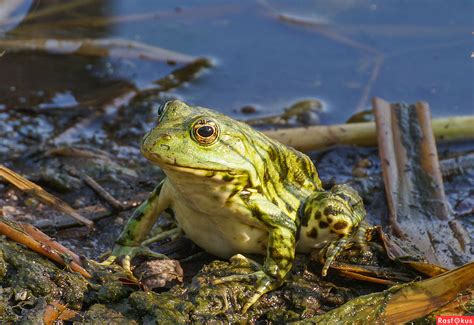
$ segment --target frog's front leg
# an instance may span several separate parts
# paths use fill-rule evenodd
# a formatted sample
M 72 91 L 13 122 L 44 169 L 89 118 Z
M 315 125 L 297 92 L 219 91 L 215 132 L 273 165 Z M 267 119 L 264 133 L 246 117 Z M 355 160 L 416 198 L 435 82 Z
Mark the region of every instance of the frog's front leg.
M 324 265 L 321 274 L 325 277 L 330 266 L 341 250 L 346 247 L 350 239 L 357 237 L 359 228 L 366 214 L 362 199 L 354 189 L 346 185 L 335 185 L 328 191 L 315 193 L 308 197 L 301 212 L 311 225 L 310 228 L 314 229 L 313 234 L 328 232 L 332 238 L 323 250 L 325 259 Z M 364 253 L 366 253 L 367 247 L 364 243 L 358 243 Z
M 146 255 L 158 258 L 167 258 L 165 255 L 153 252 L 147 247 L 143 245 L 145 240 L 161 212 L 168 208 L 171 201 L 167 185 L 166 179 L 159 184 L 149 196 L 134 212 L 121 233 L 115 244 L 112 252 L 108 259 L 101 263 L 103 265 L 109 265 L 119 260 L 126 272 L 131 273 L 131 260 L 134 256 L 141 255 Z M 171 230 L 164 234 L 168 234 L 172 235 L 178 232 L 178 230 Z
M 250 274 L 240 275 L 234 275 L 215 280 L 212 284 L 219 284 L 232 281 L 256 281 L 255 293 L 246 303 L 242 309 L 244 313 L 264 294 L 273 290 L 281 286 L 287 274 L 291 269 L 293 261 L 295 257 L 296 235 L 296 226 L 295 222 L 275 205 L 259 195 L 255 195 L 253 199 L 248 201 L 249 208 L 253 216 L 266 227 L 269 234 L 267 246 L 267 255 L 262 270 Z

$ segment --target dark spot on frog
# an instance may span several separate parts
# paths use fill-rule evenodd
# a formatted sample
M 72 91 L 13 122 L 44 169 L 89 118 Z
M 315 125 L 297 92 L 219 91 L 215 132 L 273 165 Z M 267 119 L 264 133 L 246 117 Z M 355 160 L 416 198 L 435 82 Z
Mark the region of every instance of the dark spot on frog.
M 307 236 L 311 238 L 316 239 L 318 236 L 318 232 L 316 228 L 317 227 L 313 227 L 308 233 L 307 231 Z
M 234 180 L 234 177 L 229 175 L 225 174 L 222 179 L 226 182 L 230 182 Z
M 349 224 L 345 221 L 339 221 L 337 222 L 333 225 L 334 229 L 339 230 L 346 228 L 348 225 Z
M 269 174 L 268 173 L 264 173 L 263 178 L 263 179 L 266 184 L 269 180 Z
M 293 207 L 287 202 L 285 202 L 286 207 L 287 211 L 293 211 Z
M 276 157 L 275 154 L 275 152 L 273 151 L 274 150 L 269 148 L 268 153 L 269 157 L 271 161 L 274 161 Z
M 340 210 L 330 205 L 328 206 L 324 209 L 324 214 L 328 216 L 331 215 L 336 215 L 341 212 Z
M 316 213 L 314 215 L 314 219 L 317 220 L 321 219 L 322 215 L 320 211 L 316 211 Z
M 306 205 L 303 201 L 303 203 L 301 203 L 297 211 L 298 224 L 301 226 L 307 226 L 308 224 L 309 219 L 310 215 L 306 209 Z
M 270 246 L 268 250 L 269 250 L 269 254 L 273 259 L 277 259 L 280 260 L 284 258 L 281 254 L 280 250 L 278 248 Z
M 328 227 L 329 226 L 327 222 L 323 221 L 320 221 L 319 224 L 319 228 L 323 229 Z
M 339 234 L 338 237 L 341 238 L 345 237 L 345 234 Z
M 328 215 L 327 220 L 328 224 L 331 224 L 333 221 L 333 219 L 329 216 Z
M 240 189 L 238 188 L 234 188 L 229 196 L 229 199 L 236 195 L 236 194 L 240 192 Z

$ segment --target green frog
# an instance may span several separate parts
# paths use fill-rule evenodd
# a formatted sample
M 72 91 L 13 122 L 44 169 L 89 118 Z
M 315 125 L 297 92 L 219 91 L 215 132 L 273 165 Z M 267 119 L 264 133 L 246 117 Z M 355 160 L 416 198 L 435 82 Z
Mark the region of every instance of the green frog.
M 292 266 L 296 252 L 309 253 L 314 247 L 325 245 L 323 277 L 337 255 L 355 235 L 366 214 L 362 200 L 354 189 L 345 185 L 336 185 L 328 191 L 324 190 L 316 169 L 309 157 L 268 137 L 244 123 L 209 109 L 190 106 L 176 99 L 159 107 L 157 126 L 144 136 L 141 146 L 143 155 L 162 169 L 166 177 L 134 212 L 117 241 L 111 255 L 103 264 L 108 265 L 117 261 L 130 273 L 130 260 L 138 254 L 146 253 L 159 258 L 166 257 L 148 250 L 143 244 L 161 212 L 171 210 L 176 221 L 176 228 L 161 233 L 155 239 L 178 236 L 181 232 L 207 252 L 222 258 L 246 258 L 242 254 L 261 254 L 266 256 L 263 264 L 256 273 L 230 276 L 215 280 L 214 285 L 232 281 L 255 281 L 255 293 L 243 306 L 243 313 L 264 294 L 282 285 Z

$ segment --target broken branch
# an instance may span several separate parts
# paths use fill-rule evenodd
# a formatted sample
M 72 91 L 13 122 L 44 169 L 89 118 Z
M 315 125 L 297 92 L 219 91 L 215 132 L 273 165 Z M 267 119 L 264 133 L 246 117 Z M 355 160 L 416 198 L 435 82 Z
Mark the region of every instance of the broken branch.
M 67 214 L 75 219 L 81 223 L 89 227 L 93 227 L 93 222 L 86 218 L 81 215 L 69 205 L 65 202 L 49 193 L 39 186 L 13 171 L 2 165 L 0 165 L 0 177 L 3 177 L 6 181 L 10 183 L 25 193 L 30 194 L 34 196 L 44 203 L 53 207 Z
M 365 122 L 363 123 L 356 123 L 322 126 L 316 126 L 271 130 L 263 131 L 264 134 L 294 148 L 302 151 L 321 150 L 332 146 L 339 145 L 377 146 L 376 130 L 374 122 Z M 457 116 L 455 117 L 432 119 L 432 127 L 436 140 L 446 140 L 444 141 L 467 139 L 474 139 L 474 116 Z
M 21 225 L 17 224 L 8 220 L 0 214 L 0 233 L 6 236 L 14 241 L 24 245 L 34 251 L 62 265 L 67 266 L 72 270 L 79 273 L 86 278 L 90 278 L 93 276 L 75 261 L 66 261 L 65 258 L 70 255 L 65 251 L 57 251 L 44 242 L 36 240 L 32 237 L 23 229 Z
M 68 54 L 103 57 L 114 57 L 132 59 L 142 59 L 154 61 L 170 61 L 180 63 L 190 63 L 194 61 L 194 57 L 158 47 L 135 41 L 124 39 L 47 39 L 38 38 L 34 39 L 0 39 L 0 48 L 10 51 L 16 52 L 25 51 L 35 51 L 44 52 L 52 54 Z

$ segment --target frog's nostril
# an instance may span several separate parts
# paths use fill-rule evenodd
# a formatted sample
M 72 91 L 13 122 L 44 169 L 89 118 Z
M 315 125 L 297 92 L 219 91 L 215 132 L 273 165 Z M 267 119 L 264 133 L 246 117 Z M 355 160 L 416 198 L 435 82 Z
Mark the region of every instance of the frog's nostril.
M 162 144 L 159 146 L 167 150 L 170 150 L 170 146 L 166 144 Z

